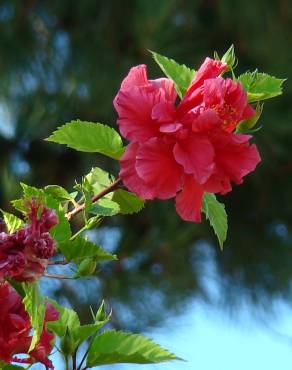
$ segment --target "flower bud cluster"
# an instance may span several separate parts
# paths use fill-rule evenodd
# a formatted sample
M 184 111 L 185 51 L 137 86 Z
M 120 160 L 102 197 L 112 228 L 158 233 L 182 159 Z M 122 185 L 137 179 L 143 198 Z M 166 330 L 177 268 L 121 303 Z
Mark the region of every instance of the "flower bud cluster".
M 42 275 L 48 263 L 48 259 L 53 256 L 56 250 L 56 243 L 49 233 L 49 230 L 58 223 L 58 219 L 54 210 L 45 207 L 41 207 L 35 199 L 30 204 L 30 209 L 28 216 L 30 223 L 11 234 L 4 232 L 0 232 L 0 279 L 9 278 L 19 281 L 34 281 Z
M 54 321 L 58 319 L 58 313 L 52 305 L 46 304 L 45 316 L 43 330 L 37 344 L 33 350 L 29 352 L 32 338 L 31 331 L 31 325 L 29 316 L 25 309 L 21 298 L 13 288 L 6 282 L 0 284 L 0 364 L 4 362 L 5 363 L 17 362 L 22 363 L 30 363 L 39 362 L 45 365 L 47 369 L 53 369 L 52 362 L 47 358 L 51 351 L 53 346 L 54 335 L 46 329 L 46 324 L 49 321 Z M 28 357 L 17 358 L 16 354 L 27 354 Z

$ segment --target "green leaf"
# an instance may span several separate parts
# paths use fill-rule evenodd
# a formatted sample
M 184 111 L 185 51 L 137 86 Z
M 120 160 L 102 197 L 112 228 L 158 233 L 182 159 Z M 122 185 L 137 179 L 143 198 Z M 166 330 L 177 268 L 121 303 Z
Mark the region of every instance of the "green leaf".
M 106 331 L 95 337 L 91 344 L 87 359 L 87 366 L 90 367 L 118 363 L 134 363 L 143 364 L 158 363 L 172 360 L 179 359 L 177 356 L 156 344 L 151 340 L 141 335 L 112 330 Z
M 144 206 L 145 202 L 140 198 L 134 194 L 122 189 L 117 189 L 114 193 L 112 200 L 116 202 L 119 206 L 120 209 L 120 213 L 125 214 L 131 214 L 139 212 Z
M 94 335 L 104 326 L 106 322 L 95 322 L 97 323 L 83 325 L 79 327 L 74 329 L 72 333 L 73 338 L 77 341 L 78 341 L 78 344 L 83 342 L 91 336 Z
M 72 196 L 67 192 L 67 190 L 60 186 L 56 185 L 49 185 L 44 188 L 45 193 L 50 195 L 54 198 L 58 200 L 72 200 Z
M 263 100 L 271 98 L 282 94 L 282 85 L 286 79 L 279 79 L 273 76 L 263 73 L 259 73 L 256 71 L 252 72 L 247 72 L 239 76 L 238 79 L 241 83 L 244 89 L 247 93 L 249 102 L 254 102 Z
M 236 133 L 247 133 L 255 126 L 259 119 L 262 113 L 263 109 L 263 104 L 257 103 L 257 105 L 255 109 L 256 110 L 256 114 L 252 117 L 249 119 L 243 121 L 238 125 L 236 129 Z
M 58 320 L 47 323 L 47 328 L 58 336 L 61 337 L 65 336 L 67 329 L 67 327 L 71 333 L 75 328 L 81 327 L 80 326 L 80 322 L 77 313 L 73 310 L 66 307 L 62 306 L 55 301 L 51 299 L 47 300 L 53 305 L 55 309 L 59 312 L 59 316 Z
M 104 316 L 102 321 L 97 318 L 94 319 L 94 323 L 80 326 L 80 321 L 77 314 L 74 310 L 64 307 L 60 305 L 55 301 L 50 299 L 49 302 L 57 309 L 59 313 L 59 317 L 57 321 L 49 322 L 47 325 L 48 329 L 50 330 L 58 336 L 63 339 L 61 343 L 61 349 L 67 354 L 72 353 L 77 347 L 79 345 L 91 336 L 96 334 L 108 321 L 110 316 Z
M 93 194 L 96 194 L 100 192 L 104 189 L 110 186 L 114 179 L 109 173 L 98 167 L 95 167 L 91 169 L 91 170 L 85 177 L 88 183 L 91 187 Z
M 76 277 L 82 277 L 91 275 L 95 272 L 96 268 L 96 264 L 97 264 L 95 260 L 91 258 L 87 258 L 83 260 L 79 264 L 77 272 Z
M 93 204 L 88 210 L 89 213 L 105 217 L 106 216 L 113 216 L 119 213 L 120 209 L 119 204 L 107 198 L 102 198 Z
M 77 263 L 81 263 L 85 259 L 93 259 L 96 263 L 107 261 L 116 260 L 116 256 L 111 254 L 95 244 L 79 236 L 74 239 L 66 241 L 66 242 L 59 245 L 59 248 L 65 257 L 68 262 L 73 261 Z
M 227 221 L 227 215 L 225 210 L 225 206 L 218 201 L 217 200 L 214 194 L 208 193 L 204 193 L 202 205 L 202 209 L 214 230 L 214 231 L 218 238 L 221 249 L 223 248 L 223 244 L 226 239 L 228 226 Z
M 51 236 L 56 240 L 58 244 L 59 244 L 71 238 L 72 233 L 71 232 L 71 228 L 68 219 L 67 219 L 63 210 L 60 204 L 57 207 L 57 203 L 53 203 L 56 205 L 55 206 L 54 208 L 53 204 L 48 201 L 48 198 L 46 198 L 46 202 L 48 207 L 53 208 L 57 211 L 58 220 L 58 224 L 55 225 L 50 231 Z
M 29 350 L 29 352 L 33 350 L 38 342 L 42 333 L 45 314 L 45 307 L 43 298 L 40 294 L 39 289 L 37 283 L 23 283 L 22 285 L 25 293 L 25 297 L 23 298 L 23 302 L 25 309 L 29 315 L 32 328 L 34 329 L 32 339 Z
M 78 120 L 74 120 L 58 128 L 50 137 L 45 140 L 61 144 L 65 144 L 69 147 L 79 151 L 88 152 L 95 152 L 100 153 L 115 159 L 119 159 L 124 151 L 122 140 L 119 134 L 111 127 L 99 123 L 85 122 Z
M 150 50 L 154 59 L 166 76 L 174 82 L 176 90 L 180 98 L 182 98 L 190 84 L 195 74 L 195 70 L 189 68 L 183 64 L 179 64 L 174 60 L 161 55 Z
M 14 215 L 3 211 L 2 212 L 4 220 L 4 221 L 7 227 L 8 233 L 12 233 L 22 227 L 24 224 L 23 220 L 22 220 Z
M 19 366 L 8 364 L 3 366 L 2 368 L 1 363 L 0 361 L 0 370 L 23 370 L 24 368 Z
M 50 231 L 51 236 L 59 243 L 61 243 L 67 240 L 71 237 L 71 230 L 70 225 L 65 215 L 65 213 L 59 201 L 55 199 L 51 194 L 47 194 L 45 190 L 36 188 L 23 183 L 20 184 L 23 190 L 23 198 L 12 202 L 15 208 L 19 210 L 24 213 L 27 213 L 28 210 L 27 205 L 29 201 L 33 198 L 38 198 L 41 204 L 56 211 L 58 218 L 58 223 Z

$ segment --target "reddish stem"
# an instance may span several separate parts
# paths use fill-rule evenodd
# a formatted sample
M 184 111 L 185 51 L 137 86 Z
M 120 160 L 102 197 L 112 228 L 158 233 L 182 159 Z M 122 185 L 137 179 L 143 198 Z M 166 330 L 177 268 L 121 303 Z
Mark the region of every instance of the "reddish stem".
M 116 190 L 121 183 L 121 179 L 119 178 L 109 186 L 96 195 L 92 197 L 92 202 L 94 203 L 100 199 L 104 196 Z M 66 216 L 69 221 L 79 213 L 83 210 L 85 209 L 85 203 L 83 203 L 75 208 L 71 211 L 67 212 Z

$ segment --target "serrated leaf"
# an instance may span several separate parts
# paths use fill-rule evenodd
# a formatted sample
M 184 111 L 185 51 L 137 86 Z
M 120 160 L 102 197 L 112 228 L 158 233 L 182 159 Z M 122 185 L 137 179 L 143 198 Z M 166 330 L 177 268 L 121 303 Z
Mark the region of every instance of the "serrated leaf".
M 109 173 L 98 167 L 95 167 L 91 169 L 91 170 L 85 177 L 85 178 L 88 182 L 92 188 L 92 190 L 94 194 L 98 193 L 109 186 L 114 180 L 114 179 Z
M 154 59 L 166 76 L 174 82 L 176 90 L 180 98 L 182 98 L 190 84 L 195 74 L 195 70 L 189 68 L 183 64 L 179 64 L 174 60 L 161 55 L 155 52 L 150 51 Z
M 91 258 L 86 258 L 79 263 L 78 269 L 75 277 L 83 277 L 88 276 L 94 274 L 96 267 L 97 264 L 95 260 Z
M 71 348 L 73 352 L 77 347 L 79 345 L 91 336 L 96 334 L 109 320 L 109 316 L 105 317 L 101 322 L 95 319 L 93 324 L 80 325 L 80 321 L 76 312 L 73 310 L 60 305 L 55 301 L 50 299 L 49 302 L 57 309 L 59 313 L 59 317 L 57 321 L 49 322 L 47 325 L 48 329 L 50 330 L 58 336 L 65 339 L 67 347 Z
M 103 198 L 92 204 L 92 205 L 88 210 L 89 213 L 104 217 L 109 216 L 113 216 L 119 213 L 120 209 L 119 204 L 112 200 L 107 198 Z
M 71 333 L 75 328 L 81 327 L 80 326 L 80 322 L 77 313 L 73 310 L 66 307 L 62 306 L 55 301 L 50 299 L 49 300 L 49 301 L 59 313 L 59 317 L 58 320 L 47 323 L 47 328 L 58 336 L 61 337 L 65 336 L 67 329 L 67 327 Z
M 217 236 L 221 249 L 223 248 L 223 244 L 226 239 L 228 226 L 227 221 L 227 215 L 225 210 L 225 206 L 218 201 L 217 200 L 214 194 L 208 193 L 204 193 L 202 205 L 202 209 L 214 230 L 214 231 Z
M 28 209 L 27 208 L 28 201 L 32 199 L 32 198 L 36 198 L 40 200 L 41 204 L 55 210 L 57 214 L 58 218 L 58 223 L 50 231 L 51 236 L 59 243 L 61 243 L 67 240 L 71 237 L 71 230 L 70 225 L 65 215 L 65 213 L 59 201 L 55 199 L 52 195 L 46 193 L 44 189 L 41 189 L 27 185 L 28 184 L 20 183 L 23 190 L 23 198 L 12 202 L 15 208 L 19 210 L 24 213 L 27 213 Z
M 114 192 L 112 199 L 114 201 L 119 205 L 120 210 L 119 212 L 123 214 L 131 214 L 139 212 L 144 206 L 145 202 L 140 198 L 134 194 L 122 189 L 119 189 Z
M 39 198 L 43 197 L 44 195 L 45 194 L 43 189 L 41 189 L 28 185 L 24 183 L 20 183 L 21 187 L 22 187 L 23 193 L 24 198 L 30 199 L 34 197 Z
M 65 200 L 71 200 L 72 198 L 72 197 L 67 191 L 67 190 L 62 187 L 58 185 L 49 185 L 44 188 L 45 193 L 50 195 L 54 198 L 60 200 L 64 199 Z
M 23 220 L 19 218 L 14 215 L 7 212 L 2 211 L 3 216 L 8 232 L 8 233 L 12 233 L 22 227 L 24 224 Z
M 271 98 L 282 94 L 282 85 L 286 79 L 279 79 L 273 76 L 263 73 L 259 73 L 256 71 L 252 72 L 247 72 L 239 76 L 238 79 L 241 83 L 244 89 L 247 93 L 249 102 L 254 102 L 263 100 Z
M 67 242 L 60 244 L 59 248 L 65 257 L 68 262 L 73 261 L 79 263 L 85 259 L 91 258 L 98 263 L 106 261 L 116 260 L 116 256 L 111 254 L 95 244 L 79 236 L 72 240 L 68 240 Z
M 74 120 L 59 127 L 50 137 L 45 140 L 61 144 L 65 144 L 69 147 L 79 151 L 88 152 L 94 152 L 103 154 L 114 159 L 119 159 L 124 151 L 122 140 L 119 134 L 112 128 L 106 125 L 99 123 L 95 123 L 77 120 Z
M 31 343 L 28 353 L 34 349 L 40 338 L 43 328 L 45 313 L 45 307 L 43 298 L 40 294 L 39 289 L 37 283 L 24 283 L 22 284 L 25 295 L 23 299 L 23 303 L 26 311 L 29 315 L 32 328 L 34 329 Z
M 242 121 L 237 127 L 235 132 L 238 133 L 247 133 L 255 126 L 259 119 L 262 113 L 263 109 L 263 104 L 257 103 L 257 105 L 255 109 L 256 113 L 254 116 L 249 119 Z
M 94 338 L 90 347 L 87 359 L 87 366 L 90 367 L 118 363 L 134 363 L 143 364 L 158 363 L 172 360 L 179 359 L 177 356 L 163 348 L 149 339 L 141 335 L 135 334 L 112 330 L 106 331 Z
M 105 324 L 107 322 L 99 322 L 92 324 L 88 324 L 80 326 L 81 327 L 76 328 L 72 331 L 72 335 L 75 340 L 79 342 L 77 343 L 81 343 L 83 342 L 91 336 L 96 334 Z

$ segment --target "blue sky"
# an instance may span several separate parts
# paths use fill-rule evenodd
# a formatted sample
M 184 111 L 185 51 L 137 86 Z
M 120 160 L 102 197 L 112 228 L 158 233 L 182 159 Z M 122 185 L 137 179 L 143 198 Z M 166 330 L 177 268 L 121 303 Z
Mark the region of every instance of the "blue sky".
M 237 319 L 230 319 L 220 311 L 212 309 L 204 304 L 194 303 L 184 315 L 178 318 L 169 319 L 165 327 L 145 333 L 159 343 L 174 352 L 188 361 L 187 363 L 177 362 L 154 365 L 118 365 L 104 368 L 104 369 L 143 370 L 215 370 L 287 370 L 292 368 L 292 311 L 279 302 L 278 307 L 282 319 L 270 318 L 269 327 L 255 319 L 244 309 L 238 313 Z

